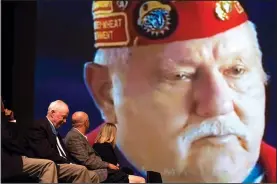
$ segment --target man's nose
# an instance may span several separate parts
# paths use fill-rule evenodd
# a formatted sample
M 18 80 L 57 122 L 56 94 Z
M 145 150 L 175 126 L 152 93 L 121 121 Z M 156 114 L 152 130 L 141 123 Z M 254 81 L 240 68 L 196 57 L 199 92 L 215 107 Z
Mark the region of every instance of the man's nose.
M 215 68 L 207 68 L 202 72 L 200 72 L 200 74 L 197 78 L 193 85 L 194 96 L 195 104 L 195 108 L 196 114 L 202 117 L 210 117 L 222 115 L 226 114 L 234 110 L 233 104 L 232 97 L 230 93 L 230 88 L 223 75 Z

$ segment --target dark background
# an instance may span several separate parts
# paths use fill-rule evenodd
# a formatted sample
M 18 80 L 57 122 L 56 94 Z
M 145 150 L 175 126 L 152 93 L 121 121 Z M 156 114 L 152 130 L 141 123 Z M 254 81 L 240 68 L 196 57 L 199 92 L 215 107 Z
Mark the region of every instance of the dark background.
M 83 74 L 83 66 L 86 61 L 90 61 L 94 54 L 91 10 L 92 0 L 83 0 L 79 1 L 75 0 L 39 0 L 38 2 L 34 1 L 1 1 L 2 23 L 2 48 L 2 69 L 1 73 L 2 77 L 2 95 L 5 100 L 6 106 L 14 110 L 18 121 L 23 128 L 30 124 L 34 118 L 41 118 L 45 116 L 50 102 L 59 99 L 66 101 L 70 107 L 71 113 L 78 110 L 86 111 L 89 115 L 91 120 L 91 128 L 95 127 L 102 122 L 100 115 L 84 85 Z M 276 9 L 277 1 L 273 0 L 261 1 L 246 1 L 240 1 L 248 13 L 251 20 L 256 24 L 260 43 L 263 53 L 263 63 L 266 71 L 271 77 L 267 91 L 267 120 L 265 136 L 265 140 L 270 144 L 276 147 L 276 121 L 277 117 L 275 111 L 277 103 L 275 95 L 277 91 L 276 77 L 277 69 L 276 63 L 277 39 L 277 20 Z M 63 136 L 70 128 L 70 122 L 60 130 Z
M 28 125 L 32 123 L 33 117 L 33 100 L 34 92 L 33 88 L 34 78 L 34 69 L 36 57 L 36 47 L 35 42 L 36 38 L 36 16 L 37 10 L 36 5 L 36 1 L 9 1 L 1 1 L 1 95 L 7 108 L 11 109 L 15 112 L 17 120 L 21 128 L 22 132 Z

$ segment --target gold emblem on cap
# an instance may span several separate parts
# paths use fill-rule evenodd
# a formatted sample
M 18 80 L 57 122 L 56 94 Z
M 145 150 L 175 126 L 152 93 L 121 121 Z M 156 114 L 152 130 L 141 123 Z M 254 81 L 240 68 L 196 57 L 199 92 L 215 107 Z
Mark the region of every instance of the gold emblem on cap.
M 237 1 L 235 1 L 234 4 L 235 8 L 240 15 L 242 12 L 244 12 L 244 10 L 240 3 Z
M 99 1 L 93 1 L 92 9 L 92 13 L 96 14 L 94 15 L 98 14 L 107 13 L 112 13 L 113 11 L 113 1 L 101 1 L 97 0 Z
M 216 15 L 219 19 L 224 21 L 229 19 L 229 14 L 232 10 L 232 3 L 234 2 L 230 1 L 218 1 L 217 3 L 216 1 L 216 6 L 215 11 Z
M 121 9 L 121 10 L 125 10 L 127 7 L 129 2 L 127 1 L 129 0 L 117 0 L 116 3 L 117 7 Z

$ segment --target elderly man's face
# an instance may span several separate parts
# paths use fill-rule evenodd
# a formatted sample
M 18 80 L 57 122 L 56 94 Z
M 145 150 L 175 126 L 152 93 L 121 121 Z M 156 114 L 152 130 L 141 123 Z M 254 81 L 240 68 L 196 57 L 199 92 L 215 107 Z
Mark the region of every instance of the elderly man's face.
M 151 170 L 161 172 L 164 181 L 201 182 L 222 182 L 226 181 L 239 182 L 245 178 L 250 168 L 254 165 L 258 158 L 260 145 L 264 129 L 264 120 L 265 98 L 263 72 L 259 55 L 255 46 L 254 35 L 250 34 L 249 27 L 244 26 L 212 38 L 172 43 L 161 45 L 153 45 L 146 47 L 134 48 L 127 65 L 121 68 L 115 68 L 111 70 L 111 79 L 113 84 L 112 93 L 117 121 L 118 133 L 117 143 L 119 147 L 126 156 L 138 169 Z
M 63 107 L 65 108 L 62 108 L 58 110 L 52 112 L 52 120 L 54 124 L 55 128 L 57 128 L 57 129 L 61 127 L 62 125 L 66 123 L 66 120 L 68 116 L 69 112 L 68 108 L 67 107 Z

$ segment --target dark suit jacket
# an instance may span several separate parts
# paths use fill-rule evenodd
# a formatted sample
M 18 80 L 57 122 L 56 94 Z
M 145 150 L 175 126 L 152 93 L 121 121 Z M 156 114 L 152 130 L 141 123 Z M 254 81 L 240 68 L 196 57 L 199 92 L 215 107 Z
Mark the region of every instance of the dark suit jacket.
M 23 165 L 21 155 L 25 155 L 25 153 L 24 146 L 20 144 L 20 143 L 17 139 L 16 125 L 17 124 L 8 122 L 8 118 L 3 114 L 1 116 L 1 136 L 2 140 L 1 145 L 1 179 L 4 179 L 9 178 L 13 176 L 18 176 L 16 175 L 22 174 L 22 169 Z
M 27 140 L 30 152 L 29 151 L 31 157 L 47 159 L 54 161 L 56 163 L 68 163 L 73 162 L 72 158 L 71 158 L 66 149 L 62 139 L 61 138 L 59 134 L 58 133 L 59 140 L 67 156 L 67 159 L 64 158 L 60 156 L 57 147 L 57 143 L 55 134 L 52 131 L 50 123 L 47 118 L 44 119 L 35 121 L 34 123 L 29 130 L 27 137 Z

